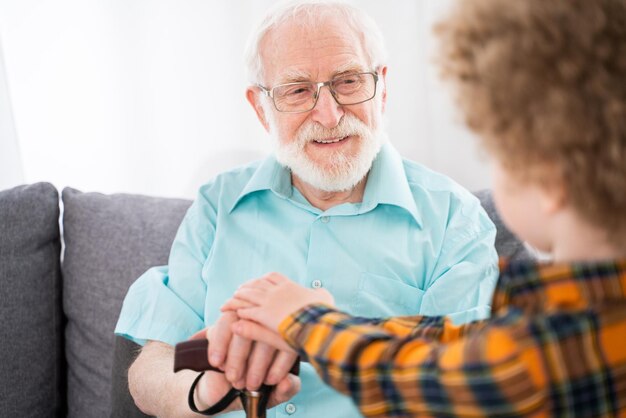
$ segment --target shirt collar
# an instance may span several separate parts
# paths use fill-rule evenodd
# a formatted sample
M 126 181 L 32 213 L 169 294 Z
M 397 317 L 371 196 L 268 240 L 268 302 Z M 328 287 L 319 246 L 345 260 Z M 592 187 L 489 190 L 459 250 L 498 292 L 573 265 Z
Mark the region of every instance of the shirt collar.
M 363 202 L 363 206 L 369 206 L 374 207 L 379 204 L 393 205 L 401 208 L 410 213 L 420 227 L 422 226 L 422 220 L 417 208 L 414 197 L 409 185 L 402 158 L 392 145 L 387 142 L 382 146 L 380 151 L 373 163 L 368 178 L 364 194 Z
M 369 173 L 363 199 L 362 208 L 370 210 L 381 204 L 393 205 L 402 208 L 411 214 L 420 227 L 422 222 L 404 170 L 404 165 L 401 157 L 391 144 L 385 143 L 374 160 Z M 270 190 L 283 199 L 288 199 L 293 195 L 290 170 L 278 163 L 274 156 L 268 156 L 259 166 L 239 195 L 230 210 L 232 212 L 240 201 L 246 196 L 255 192 L 265 190 Z
M 245 198 L 246 196 L 259 191 L 270 190 L 280 197 L 286 199 L 290 198 L 292 194 L 291 177 L 290 170 L 277 162 L 275 156 L 271 155 L 264 159 L 260 164 L 242 190 L 232 206 L 229 212 L 232 212 L 241 200 Z
M 622 301 L 626 299 L 626 259 L 616 261 L 592 262 L 581 262 L 569 264 L 539 264 L 524 262 L 510 263 L 502 262 L 501 267 L 501 273 L 495 292 L 492 306 L 494 313 L 511 306 L 522 309 L 526 314 L 566 309 L 583 309 L 603 304 L 609 301 Z

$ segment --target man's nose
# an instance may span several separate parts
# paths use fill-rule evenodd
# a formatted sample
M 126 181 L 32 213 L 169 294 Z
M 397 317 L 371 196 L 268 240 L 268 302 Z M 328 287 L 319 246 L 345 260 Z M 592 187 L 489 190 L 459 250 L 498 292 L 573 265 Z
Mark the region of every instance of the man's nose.
M 328 87 L 322 87 L 319 92 L 319 96 L 316 105 L 312 111 L 312 119 L 327 128 L 335 128 L 345 113 L 341 105 L 336 102 Z

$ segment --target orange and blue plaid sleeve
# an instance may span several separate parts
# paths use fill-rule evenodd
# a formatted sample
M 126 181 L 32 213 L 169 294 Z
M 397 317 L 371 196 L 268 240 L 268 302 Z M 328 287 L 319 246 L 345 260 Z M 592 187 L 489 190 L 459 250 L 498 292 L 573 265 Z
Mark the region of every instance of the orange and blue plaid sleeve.
M 305 308 L 283 321 L 279 330 L 286 340 L 299 350 L 301 357 L 312 364 L 324 381 L 339 391 L 350 396 L 365 416 L 446 416 L 517 415 L 537 412 L 545 400 L 545 392 L 538 389 L 545 386 L 545 380 L 533 347 L 521 349 L 508 326 L 473 324 L 468 327 L 455 326 L 442 318 L 410 317 L 373 321 L 363 318 L 356 318 L 322 305 L 313 305 Z M 470 336 L 464 336 L 468 328 L 474 328 Z
M 478 321 L 456 326 L 451 323 L 445 316 L 426 316 L 414 315 L 412 316 L 401 316 L 385 318 L 351 318 L 350 323 L 354 325 L 367 325 L 374 326 L 397 337 L 417 337 L 444 342 L 449 342 L 461 337 L 469 332 L 475 331 L 483 327 L 487 322 L 486 320 Z M 294 318 L 307 318 L 306 310 L 303 309 L 302 313 L 297 312 L 285 321 L 283 328 L 294 322 Z M 319 308 L 323 310 L 325 305 L 320 303 Z M 332 307 L 329 311 L 333 311 Z

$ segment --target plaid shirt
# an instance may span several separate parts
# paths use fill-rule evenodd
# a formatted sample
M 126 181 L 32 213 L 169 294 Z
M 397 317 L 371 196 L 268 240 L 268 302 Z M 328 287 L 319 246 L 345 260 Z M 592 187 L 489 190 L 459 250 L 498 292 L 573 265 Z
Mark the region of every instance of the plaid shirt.
M 540 265 L 525 263 L 503 265 L 493 301 L 491 319 L 456 327 L 443 317 L 401 317 L 386 319 L 371 319 L 352 317 L 323 305 L 310 305 L 281 322 L 280 331 L 290 344 L 298 350 L 303 359 L 310 362 L 325 381 L 339 391 L 350 396 L 365 416 L 462 416 L 466 417 L 505 416 L 626 417 L 626 261 L 598 263 L 578 263 L 570 265 Z

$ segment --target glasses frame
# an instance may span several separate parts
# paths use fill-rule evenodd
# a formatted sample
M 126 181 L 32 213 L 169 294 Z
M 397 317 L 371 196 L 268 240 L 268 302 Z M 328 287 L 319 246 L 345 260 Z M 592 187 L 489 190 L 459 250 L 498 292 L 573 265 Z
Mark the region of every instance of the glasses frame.
M 308 112 L 314 109 L 320 96 L 321 87 L 328 86 L 331 95 L 337 104 L 341 106 L 350 106 L 366 102 L 373 99 L 376 95 L 379 76 L 376 71 L 371 71 L 367 72 L 350 73 L 340 76 L 334 77 L 333 79 L 323 82 L 296 82 L 280 84 L 271 88 L 267 88 L 259 84 L 257 86 L 265 95 L 272 99 L 273 106 L 278 112 L 285 113 L 303 113 Z M 366 74 L 374 76 L 374 89 L 372 97 L 355 103 L 345 104 L 340 103 L 337 98 L 336 93 L 332 87 L 332 83 L 338 78 L 353 75 L 363 75 Z M 274 97 L 274 90 L 281 87 L 286 87 L 294 85 L 302 84 L 304 83 L 309 83 L 317 87 L 316 88 L 315 99 L 311 108 L 306 110 L 286 111 L 278 109 Z

